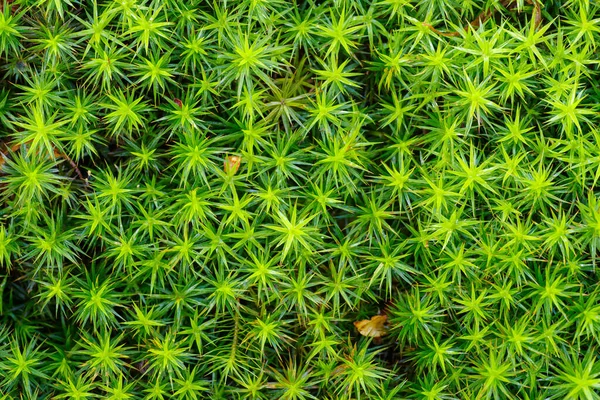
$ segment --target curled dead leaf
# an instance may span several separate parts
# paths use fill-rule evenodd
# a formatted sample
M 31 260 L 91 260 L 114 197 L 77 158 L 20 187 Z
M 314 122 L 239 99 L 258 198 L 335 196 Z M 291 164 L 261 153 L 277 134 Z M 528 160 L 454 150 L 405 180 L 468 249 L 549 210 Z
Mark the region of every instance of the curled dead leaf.
M 224 163 L 224 169 L 225 173 L 233 175 L 237 172 L 240 166 L 241 162 L 241 157 L 237 156 L 227 156 Z
M 361 335 L 368 337 L 379 338 L 387 334 L 386 321 L 387 323 L 387 315 L 376 315 L 371 318 L 372 319 L 359 321 L 354 322 L 354 325 L 357 329 Z

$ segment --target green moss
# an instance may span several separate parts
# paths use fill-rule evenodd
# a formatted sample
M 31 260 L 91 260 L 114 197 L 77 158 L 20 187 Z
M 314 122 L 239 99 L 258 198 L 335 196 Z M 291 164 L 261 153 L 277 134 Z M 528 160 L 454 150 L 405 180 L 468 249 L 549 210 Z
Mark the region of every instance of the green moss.
M 600 399 L 600 309 L 597 261 L 600 233 L 598 182 L 600 175 L 599 4 L 585 0 L 526 1 L 457 0 L 213 1 L 133 0 L 129 1 L 18 0 L 2 3 L 0 18 L 0 350 L 0 398 L 215 399 Z M 353 323 L 379 315 L 381 337 L 362 336 Z

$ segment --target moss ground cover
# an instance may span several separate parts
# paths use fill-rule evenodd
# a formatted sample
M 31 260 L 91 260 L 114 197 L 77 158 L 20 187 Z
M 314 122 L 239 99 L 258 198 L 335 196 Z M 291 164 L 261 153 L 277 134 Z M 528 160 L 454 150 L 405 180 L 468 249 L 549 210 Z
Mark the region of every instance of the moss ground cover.
M 368 0 L 362 1 L 200 0 L 3 0 L 0 15 L 0 399 L 294 399 L 600 399 L 600 254 L 600 95 L 599 80 L 600 4 L 594 0 Z

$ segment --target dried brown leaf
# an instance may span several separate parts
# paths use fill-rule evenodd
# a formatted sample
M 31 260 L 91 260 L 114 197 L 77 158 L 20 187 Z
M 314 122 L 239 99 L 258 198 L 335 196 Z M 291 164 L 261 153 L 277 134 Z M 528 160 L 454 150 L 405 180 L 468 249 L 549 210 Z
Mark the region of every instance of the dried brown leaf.
M 379 338 L 387 334 L 387 329 L 385 325 L 387 321 L 387 315 L 375 315 L 369 320 L 355 321 L 354 325 L 358 330 L 361 335 L 368 337 Z

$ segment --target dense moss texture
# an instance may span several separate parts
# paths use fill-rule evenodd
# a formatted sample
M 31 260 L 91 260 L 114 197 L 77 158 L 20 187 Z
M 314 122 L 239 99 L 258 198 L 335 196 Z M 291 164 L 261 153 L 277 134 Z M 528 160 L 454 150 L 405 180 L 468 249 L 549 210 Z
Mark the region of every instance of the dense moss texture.
M 3 3 L 0 18 L 0 136 L 2 143 L 0 213 L 0 393 L 4 398 L 209 399 L 600 399 L 598 250 L 600 246 L 600 159 L 598 46 L 600 42 L 600 6 L 596 0 L 559 0 L 534 3 L 524 0 L 327 0 L 323 1 L 237 0 L 17 0 Z

